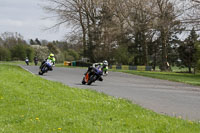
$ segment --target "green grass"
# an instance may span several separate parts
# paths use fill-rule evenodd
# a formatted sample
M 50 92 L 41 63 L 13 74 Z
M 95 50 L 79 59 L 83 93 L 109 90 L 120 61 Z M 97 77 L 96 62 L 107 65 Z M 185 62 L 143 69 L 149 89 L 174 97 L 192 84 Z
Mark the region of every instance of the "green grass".
M 115 70 L 115 71 L 128 73 L 138 75 L 149 77 L 161 79 L 172 81 L 180 82 L 189 84 L 194 85 L 200 86 L 200 75 L 199 73 L 194 75 L 194 74 L 187 73 L 183 73 L 167 72 L 161 72 L 145 71 L 141 71 L 125 70 Z
M 73 88 L 68 87 L 60 83 L 46 80 L 31 74 L 14 65 L 10 65 L 0 64 L 0 133 L 46 133 L 50 132 L 52 133 L 56 132 L 75 133 L 95 133 L 99 132 L 104 133 L 152 133 L 152 132 L 159 133 L 198 133 L 200 130 L 200 123 L 166 116 L 157 114 L 151 111 L 141 108 L 141 107 L 123 99 L 119 99 L 89 90 Z
M 25 61 L 0 61 L 0 64 L 4 64 L 17 65 L 26 65 Z M 34 62 L 29 62 L 29 65 L 35 65 Z M 38 62 L 38 65 L 40 65 L 40 62 Z

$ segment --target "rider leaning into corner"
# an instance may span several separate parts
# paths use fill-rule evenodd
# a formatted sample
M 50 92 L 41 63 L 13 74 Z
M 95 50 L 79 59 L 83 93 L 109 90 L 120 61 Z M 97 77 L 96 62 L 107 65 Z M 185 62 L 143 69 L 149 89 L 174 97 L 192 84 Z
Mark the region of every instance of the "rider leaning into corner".
M 105 61 L 99 63 L 95 63 L 94 62 L 93 67 L 97 68 L 95 67 L 100 67 L 103 72 L 103 75 L 107 75 L 108 73 L 108 61 L 107 60 L 103 60 Z
M 55 62 L 56 60 L 54 56 L 55 55 L 51 53 L 48 57 L 48 58 L 43 61 L 40 67 L 41 68 L 44 63 L 48 60 L 51 60 L 53 64 L 53 66 L 55 66 Z M 51 67 L 48 69 L 51 71 L 54 69 Z
M 108 61 L 106 60 L 102 61 L 104 62 L 94 63 L 92 66 L 88 67 L 88 71 L 86 73 L 91 71 L 93 69 L 97 69 L 95 68 L 100 69 L 104 72 L 103 73 L 104 76 L 108 74 Z M 101 81 L 103 81 L 103 78 L 101 77 L 98 79 Z

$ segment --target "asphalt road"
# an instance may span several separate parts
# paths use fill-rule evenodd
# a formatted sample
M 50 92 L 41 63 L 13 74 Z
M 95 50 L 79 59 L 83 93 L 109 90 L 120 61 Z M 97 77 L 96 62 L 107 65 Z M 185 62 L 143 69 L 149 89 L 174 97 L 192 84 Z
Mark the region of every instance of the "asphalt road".
M 109 72 L 109 75 L 104 77 L 104 82 L 97 81 L 90 86 L 86 85 L 82 85 L 81 82 L 84 73 L 87 69 L 73 68 L 67 68 L 55 67 L 54 70 L 44 74 L 42 77 L 49 80 L 62 82 L 67 85 L 72 87 L 93 89 L 99 92 L 102 92 L 109 95 L 122 98 L 125 98 L 132 101 L 137 104 L 141 105 L 143 107 L 154 111 L 158 113 L 165 114 L 172 116 L 180 116 L 185 119 L 199 121 L 200 119 L 200 87 L 193 86 L 181 83 L 173 82 L 145 77 L 122 73 L 120 72 Z M 28 70 L 37 75 L 39 70 L 39 66 L 21 66 Z

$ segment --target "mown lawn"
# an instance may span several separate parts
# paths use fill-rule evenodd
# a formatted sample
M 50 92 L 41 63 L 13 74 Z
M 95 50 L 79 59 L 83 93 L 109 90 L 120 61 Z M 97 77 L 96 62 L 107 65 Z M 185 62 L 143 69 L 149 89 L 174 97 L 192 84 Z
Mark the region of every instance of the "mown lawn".
M 104 133 L 200 133 L 200 123 L 166 116 L 157 114 L 151 111 L 141 108 L 141 107 L 123 99 L 119 99 L 89 90 L 73 88 L 68 87 L 60 83 L 45 80 L 35 75 L 29 73 L 17 66 L 0 64 L 0 133 L 39 133 L 58 132 L 73 133 L 95 133 L 99 132 Z
M 187 73 L 183 73 L 167 72 L 161 72 L 145 71 L 141 71 L 125 70 L 115 70 L 115 71 L 128 73 L 138 75 L 150 77 L 155 78 L 167 80 L 172 81 L 180 82 L 189 84 L 193 85 L 197 85 L 200 86 L 200 75 L 199 73 L 194 75 L 194 74 Z

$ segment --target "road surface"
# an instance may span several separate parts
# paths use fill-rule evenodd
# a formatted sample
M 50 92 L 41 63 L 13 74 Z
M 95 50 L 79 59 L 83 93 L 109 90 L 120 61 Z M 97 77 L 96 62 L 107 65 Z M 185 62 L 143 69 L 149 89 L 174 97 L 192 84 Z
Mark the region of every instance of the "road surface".
M 199 121 L 200 119 L 200 87 L 193 86 L 181 83 L 173 82 L 164 80 L 156 79 L 128 74 L 123 73 L 119 72 L 109 72 L 109 75 L 105 77 L 103 82 L 98 81 L 94 83 L 90 86 L 86 85 L 82 85 L 81 82 L 83 75 L 86 69 L 74 68 L 67 68 L 55 67 L 54 70 L 44 74 L 42 77 L 48 80 L 56 81 L 61 82 L 69 86 L 79 88 L 86 88 L 93 89 L 99 92 L 102 92 L 109 95 L 122 98 L 125 98 L 132 101 L 135 103 L 140 105 L 145 108 L 149 109 L 161 114 L 166 114 L 171 116 L 175 116 L 179 117 L 180 116 L 185 119 Z M 21 66 L 25 69 L 37 75 L 39 70 L 39 66 Z

